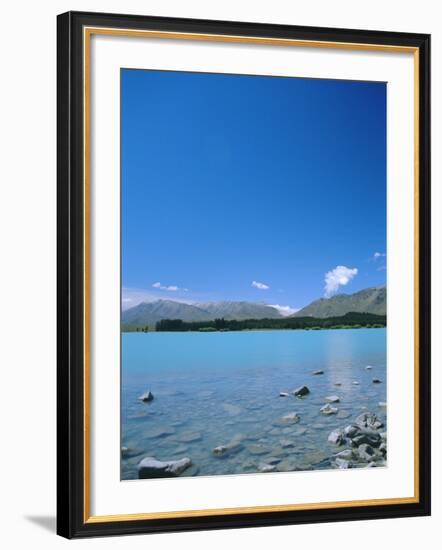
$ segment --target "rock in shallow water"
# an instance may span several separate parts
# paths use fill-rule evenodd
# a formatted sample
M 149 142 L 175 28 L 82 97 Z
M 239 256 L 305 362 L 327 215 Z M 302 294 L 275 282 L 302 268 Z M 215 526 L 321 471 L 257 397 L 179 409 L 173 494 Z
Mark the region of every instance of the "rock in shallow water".
M 285 392 L 280 392 L 279 395 L 281 397 L 289 397 L 289 393 Z
M 191 459 L 186 457 L 175 461 L 160 461 L 153 457 L 145 457 L 138 465 L 138 475 L 139 479 L 166 477 L 177 477 L 189 467 L 192 465 Z
M 334 430 L 329 434 L 328 438 L 328 442 L 333 444 L 340 445 L 344 442 L 344 439 L 342 431 L 340 428 Z
M 373 378 L 372 382 L 376 384 L 380 384 L 381 382 L 382 381 L 378 378 Z
M 333 395 L 325 397 L 325 401 L 329 403 L 336 403 L 340 402 L 340 398 L 336 395 Z
M 333 407 L 329 404 L 328 404 L 321 407 L 320 412 L 326 415 L 336 414 L 338 412 L 338 408 L 334 407 Z
M 267 473 L 274 472 L 276 471 L 276 467 L 275 465 L 267 464 L 260 464 L 258 467 L 258 471 L 261 473 Z
M 296 423 L 300 421 L 300 417 L 299 416 L 296 412 L 293 412 L 282 416 L 282 420 L 285 422 L 292 423 Z
M 335 464 L 338 469 L 348 469 L 352 468 L 352 463 L 348 460 L 347 460 L 340 458 L 336 458 L 335 460 Z
M 310 393 L 310 392 L 309 388 L 305 385 L 303 385 L 293 390 L 293 392 L 292 392 L 295 396 L 300 397 L 304 396 Z
M 147 391 L 138 398 L 140 400 L 143 402 L 149 402 L 153 400 L 154 398 L 154 396 L 151 391 Z
M 324 374 L 324 371 L 322 370 L 315 370 L 317 371 L 313 371 L 312 374 L 313 375 L 320 375 Z

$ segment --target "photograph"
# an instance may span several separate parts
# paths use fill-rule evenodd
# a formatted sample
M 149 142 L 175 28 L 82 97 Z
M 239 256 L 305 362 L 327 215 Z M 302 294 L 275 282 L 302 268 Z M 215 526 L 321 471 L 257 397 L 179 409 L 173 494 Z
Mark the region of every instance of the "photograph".
M 387 362 L 387 82 L 124 68 L 120 68 L 121 224 L 121 480 L 288 473 L 344 470 L 388 467 Z

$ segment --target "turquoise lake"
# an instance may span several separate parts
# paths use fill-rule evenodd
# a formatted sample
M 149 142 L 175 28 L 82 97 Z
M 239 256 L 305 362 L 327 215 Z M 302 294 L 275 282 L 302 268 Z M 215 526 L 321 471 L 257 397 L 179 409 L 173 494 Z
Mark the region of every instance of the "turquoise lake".
M 174 460 L 189 456 L 193 464 L 181 476 L 255 473 L 270 463 L 273 471 L 284 471 L 332 468 L 332 455 L 338 451 L 326 440 L 333 429 L 346 427 L 363 411 L 374 412 L 386 427 L 386 329 L 308 330 L 275 331 L 144 333 L 123 333 L 122 338 L 122 381 L 121 446 L 128 448 L 121 460 L 121 479 L 137 479 L 137 464 L 144 457 L 151 456 L 161 460 Z M 329 395 L 339 396 L 335 414 L 325 415 L 320 410 Z M 302 399 L 292 396 L 280 397 L 280 392 L 289 392 L 302 385 L 307 385 L 311 393 Z M 212 449 L 235 441 L 235 451 L 218 457 Z M 154 401 L 145 404 L 137 398 L 149 389 L 154 395 Z M 294 412 L 299 416 L 299 421 L 293 424 L 284 422 L 281 417 Z M 323 375 L 313 375 L 316 370 L 323 370 Z M 380 383 L 372 383 L 375 376 Z

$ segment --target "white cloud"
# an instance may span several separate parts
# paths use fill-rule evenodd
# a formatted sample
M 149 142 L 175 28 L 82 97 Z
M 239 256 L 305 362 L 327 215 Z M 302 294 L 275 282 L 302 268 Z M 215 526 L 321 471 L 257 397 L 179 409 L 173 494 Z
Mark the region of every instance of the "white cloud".
M 175 285 L 171 285 L 167 286 L 163 285 L 159 282 L 157 282 L 151 285 L 153 286 L 151 287 L 162 290 L 167 291 L 175 292 L 180 290 L 184 291 L 188 291 L 188 289 L 181 289 L 177 286 Z
M 337 266 L 332 270 L 326 273 L 325 278 L 324 296 L 328 298 L 337 292 L 340 286 L 344 286 L 348 284 L 358 273 L 358 268 L 349 268 L 345 266 Z
M 386 257 L 386 253 L 376 252 L 375 252 L 373 256 L 374 261 L 378 260 L 380 258 L 384 258 Z
M 269 286 L 261 282 L 256 281 L 252 281 L 251 286 L 261 290 L 266 290 L 270 288 Z
M 287 305 L 288 306 L 284 306 L 277 304 L 269 304 L 269 306 L 274 308 L 278 310 L 281 315 L 285 316 L 289 316 L 297 312 L 301 308 L 293 308 Z

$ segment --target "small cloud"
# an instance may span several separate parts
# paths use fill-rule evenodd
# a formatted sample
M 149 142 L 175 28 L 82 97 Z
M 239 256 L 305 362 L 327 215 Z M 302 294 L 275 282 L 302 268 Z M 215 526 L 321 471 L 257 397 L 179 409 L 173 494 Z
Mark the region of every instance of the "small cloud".
M 252 281 L 251 286 L 261 290 L 266 290 L 270 288 L 269 286 L 261 282 L 256 281 Z
M 189 290 L 187 289 L 180 289 L 179 287 L 175 285 L 171 285 L 167 286 L 163 285 L 159 282 L 157 282 L 153 284 L 152 283 L 152 287 L 160 290 L 167 291 L 175 292 L 180 290 L 187 291 Z
M 278 310 L 281 315 L 285 316 L 289 316 L 297 312 L 301 308 L 293 308 L 287 305 L 288 306 L 284 306 L 277 304 L 269 304 L 269 307 L 272 307 Z
M 385 258 L 386 257 L 386 253 L 376 252 L 375 252 L 373 256 L 374 261 L 376 261 L 381 258 Z
M 345 266 L 338 266 L 325 274 L 325 279 L 324 296 L 327 298 L 331 296 L 337 292 L 340 286 L 344 286 L 348 284 L 358 273 L 358 268 L 349 268 Z

